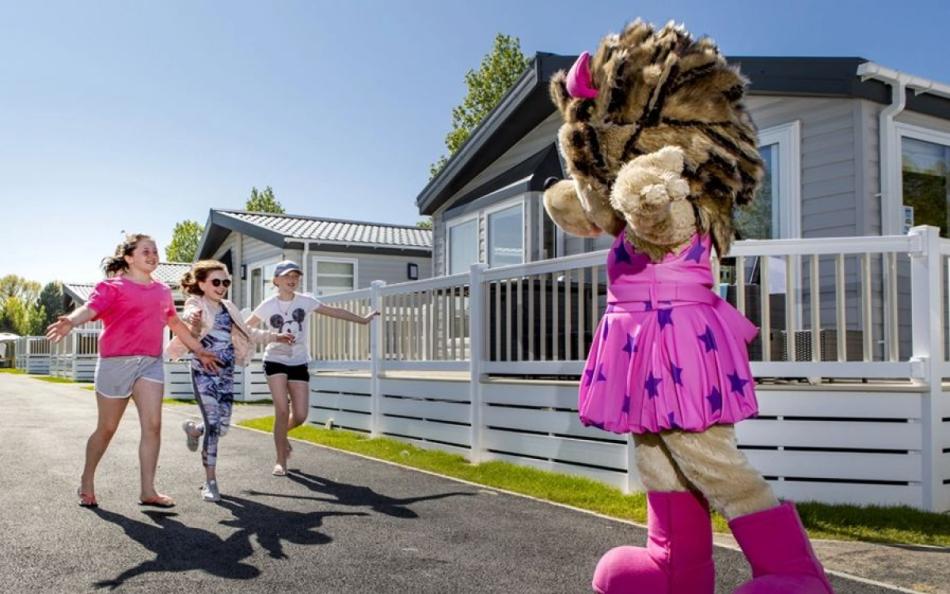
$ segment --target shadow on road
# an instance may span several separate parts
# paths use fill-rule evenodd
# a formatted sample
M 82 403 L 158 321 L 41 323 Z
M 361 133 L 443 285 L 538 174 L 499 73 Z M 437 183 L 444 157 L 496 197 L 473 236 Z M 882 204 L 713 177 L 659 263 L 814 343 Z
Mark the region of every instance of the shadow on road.
M 376 512 L 397 518 L 410 519 L 417 519 L 419 515 L 407 506 L 422 501 L 434 500 L 457 496 L 474 496 L 472 492 L 451 492 L 404 498 L 394 498 L 376 492 L 369 487 L 338 482 L 294 469 L 288 472 L 287 477 L 292 481 L 305 487 L 313 492 L 327 495 L 330 497 L 312 497 L 253 491 L 246 491 L 247 494 L 271 497 L 327 502 L 346 506 L 367 507 Z
M 179 572 L 197 569 L 219 577 L 242 580 L 256 578 L 260 573 L 259 568 L 241 562 L 252 554 L 252 548 L 245 532 L 238 532 L 225 539 L 209 531 L 187 526 L 176 519 L 174 513 L 151 511 L 144 512 L 155 524 L 138 521 L 100 508 L 91 510 L 102 519 L 117 525 L 131 538 L 155 554 L 155 558 L 127 569 L 113 579 L 96 582 L 95 587 L 115 589 L 130 579 L 139 575 L 156 572 Z
M 332 542 L 331 537 L 314 529 L 322 526 L 324 518 L 334 516 L 367 516 L 362 512 L 299 512 L 285 510 L 239 497 L 222 496 L 220 506 L 230 511 L 234 519 L 222 521 L 221 525 L 238 529 L 225 539 L 211 531 L 187 526 L 178 520 L 175 513 L 152 511 L 143 512 L 152 520 L 153 525 L 99 508 L 91 510 L 99 517 L 122 528 L 127 536 L 155 554 L 155 558 L 141 563 L 122 572 L 116 578 L 95 582 L 97 588 L 116 589 L 132 578 L 146 573 L 166 573 L 199 570 L 218 577 L 237 580 L 248 580 L 261 575 L 258 567 L 242 562 L 253 554 L 251 538 L 256 536 L 258 542 L 272 558 L 281 559 L 289 558 L 283 549 L 283 541 L 301 545 L 320 545 Z
M 288 511 L 236 496 L 223 495 L 219 505 L 231 511 L 234 519 L 221 522 L 223 525 L 241 529 L 240 533 L 246 540 L 255 535 L 260 546 L 267 550 L 271 557 L 277 559 L 288 558 L 283 549 L 282 541 L 302 545 L 319 545 L 331 542 L 332 538 L 313 529 L 321 527 L 324 518 L 338 516 L 367 516 L 362 512 L 337 512 L 333 511 L 305 512 Z

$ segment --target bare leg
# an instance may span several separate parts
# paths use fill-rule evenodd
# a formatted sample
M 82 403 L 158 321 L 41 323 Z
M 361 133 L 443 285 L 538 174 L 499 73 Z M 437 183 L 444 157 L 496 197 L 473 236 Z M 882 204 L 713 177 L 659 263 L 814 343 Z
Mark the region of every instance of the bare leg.
M 293 429 L 305 423 L 309 414 L 309 395 L 310 389 L 309 382 L 293 381 L 289 381 L 288 386 L 290 395 L 291 407 L 288 424 L 288 432 Z M 285 447 L 288 452 L 290 451 L 289 439 L 285 441 Z
M 288 400 L 289 388 L 286 374 L 276 374 L 267 377 L 275 411 L 275 416 L 273 436 L 276 452 L 276 463 L 285 469 L 287 453 L 286 447 L 289 418 L 289 404 Z
M 87 440 L 84 467 L 81 479 L 81 489 L 83 493 L 94 496 L 94 478 L 96 469 L 110 442 L 117 428 L 127 406 L 128 398 L 107 398 L 97 394 L 97 401 L 98 417 L 96 429 Z
M 138 411 L 141 429 L 141 436 L 139 448 L 141 487 L 141 500 L 150 499 L 159 496 L 154 486 L 154 482 L 161 441 L 161 426 L 162 400 L 164 388 L 163 384 L 145 379 L 138 379 L 133 386 L 133 398 Z

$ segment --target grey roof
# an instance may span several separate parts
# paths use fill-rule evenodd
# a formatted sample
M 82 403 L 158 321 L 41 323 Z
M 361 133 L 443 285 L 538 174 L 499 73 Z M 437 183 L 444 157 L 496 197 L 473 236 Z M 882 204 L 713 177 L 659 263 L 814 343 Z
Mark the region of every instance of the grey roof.
M 64 292 L 76 302 L 79 303 L 84 303 L 88 300 L 91 293 L 95 286 L 95 283 L 64 283 L 63 286 Z
M 229 232 L 243 233 L 276 246 L 283 247 L 293 243 L 314 242 L 324 249 L 387 252 L 412 252 L 430 255 L 432 247 L 432 231 L 414 226 L 389 224 L 298 215 L 253 212 L 225 209 L 212 209 L 199 248 L 198 258 L 209 258 L 225 238 Z
M 495 107 L 483 120 L 437 175 L 431 179 L 415 199 L 420 214 L 431 215 L 529 132 L 556 110 L 549 97 L 548 84 L 553 74 L 572 65 L 576 57 L 539 52 L 532 63 Z M 889 87 L 878 80 L 863 80 L 857 73 L 858 66 L 869 61 L 859 57 L 785 57 L 729 56 L 728 61 L 741 67 L 743 74 L 750 79 L 749 95 L 841 97 L 866 99 L 886 105 L 891 100 Z M 950 120 L 950 99 L 916 92 L 907 88 L 907 109 Z
M 178 288 L 180 280 L 184 273 L 190 269 L 191 265 L 186 263 L 161 262 L 152 275 L 154 279 L 164 283 L 174 290 Z M 81 304 L 87 302 L 97 282 L 80 282 L 78 283 L 63 283 L 64 292 L 76 302 Z
M 154 279 L 163 282 L 172 288 L 178 287 L 182 277 L 191 267 L 191 263 L 164 262 L 160 263 L 152 275 Z

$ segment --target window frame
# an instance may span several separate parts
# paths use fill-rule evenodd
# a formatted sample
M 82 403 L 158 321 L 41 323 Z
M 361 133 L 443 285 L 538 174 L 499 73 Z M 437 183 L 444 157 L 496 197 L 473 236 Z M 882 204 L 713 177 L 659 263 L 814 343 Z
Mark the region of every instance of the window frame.
M 895 130 L 898 138 L 897 157 L 898 185 L 899 189 L 898 202 L 898 212 L 901 212 L 904 205 L 903 154 L 903 139 L 907 138 L 939 145 L 950 149 L 950 132 L 943 131 L 902 122 L 895 122 Z M 902 221 L 897 223 L 899 233 L 903 225 Z
M 773 239 L 792 239 L 801 238 L 801 125 L 799 120 L 794 121 L 760 130 L 757 139 L 757 149 L 765 146 L 778 145 L 778 176 L 773 176 L 772 183 L 778 185 L 778 204 L 773 204 L 773 212 L 778 214 L 778 228 L 773 230 Z
M 257 269 L 261 269 L 261 303 L 270 296 L 267 290 L 268 285 L 272 280 L 272 278 L 265 278 L 264 271 L 268 266 L 278 264 L 282 258 L 274 256 L 246 263 L 246 279 L 243 280 L 247 285 L 245 292 L 246 304 L 253 312 L 260 303 L 254 304 L 252 299 L 253 295 L 253 271 Z
M 359 289 L 359 271 L 358 273 L 359 260 L 355 258 L 347 258 L 331 257 L 311 254 L 311 262 L 310 267 L 312 280 L 309 284 L 313 295 L 319 299 L 320 297 L 318 266 L 320 262 L 352 264 L 353 268 L 353 285 L 350 291 L 354 291 Z M 340 293 L 345 293 L 345 290 Z
M 491 244 L 492 239 L 491 234 L 490 220 L 491 216 L 503 211 L 513 209 L 520 206 L 521 216 L 521 265 L 526 262 L 528 239 L 526 229 L 526 203 L 524 195 L 521 195 L 512 199 L 501 202 L 482 211 L 484 215 L 486 244 L 485 257 L 485 263 L 491 268 Z
M 456 218 L 446 222 L 446 226 L 444 242 L 445 249 L 444 270 L 446 276 L 451 275 L 451 252 L 452 248 L 451 241 L 451 233 L 452 229 L 466 224 L 473 221 L 475 222 L 475 229 L 474 238 L 476 257 L 476 262 L 481 262 L 481 256 L 479 246 L 480 218 L 480 211 L 475 213 Z M 456 274 L 461 274 L 461 271 Z

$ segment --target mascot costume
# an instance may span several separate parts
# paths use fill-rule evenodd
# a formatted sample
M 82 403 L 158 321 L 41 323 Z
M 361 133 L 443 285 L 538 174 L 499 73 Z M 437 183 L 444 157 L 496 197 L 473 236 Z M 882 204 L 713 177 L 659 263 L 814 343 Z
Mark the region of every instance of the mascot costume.
M 571 180 L 550 180 L 543 199 L 551 218 L 569 234 L 592 237 L 605 231 L 616 237 L 607 259 L 608 305 L 593 340 L 579 389 L 579 413 L 584 424 L 634 437 L 637 468 L 647 494 L 649 535 L 646 548 L 625 546 L 608 551 L 597 565 L 592 586 L 599 593 L 712 594 L 715 590 L 710 505 L 724 515 L 752 568 L 753 578 L 736 591 L 742 594 L 827 594 L 833 592 L 792 503 L 781 503 L 736 445 L 734 424 L 758 412 L 746 345 L 758 334 L 755 326 L 712 291 L 711 251 L 725 256 L 734 237 L 734 209 L 752 201 L 763 174 L 754 125 L 742 102 L 747 81 L 726 62 L 711 39 L 694 40 L 683 28 L 670 24 L 659 30 L 639 20 L 603 40 L 593 57 L 584 52 L 568 72 L 559 72 L 551 81 L 551 96 L 564 121 L 557 136 Z

